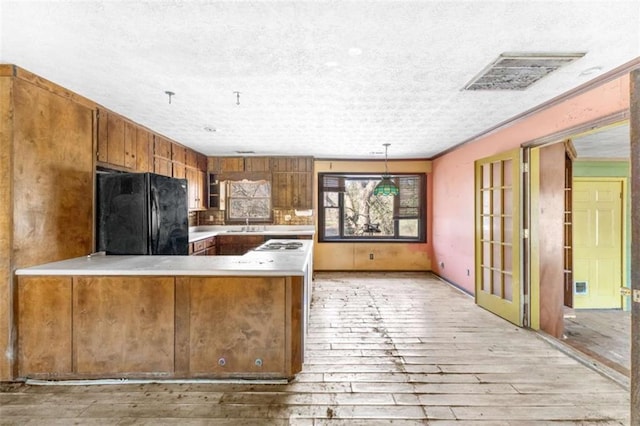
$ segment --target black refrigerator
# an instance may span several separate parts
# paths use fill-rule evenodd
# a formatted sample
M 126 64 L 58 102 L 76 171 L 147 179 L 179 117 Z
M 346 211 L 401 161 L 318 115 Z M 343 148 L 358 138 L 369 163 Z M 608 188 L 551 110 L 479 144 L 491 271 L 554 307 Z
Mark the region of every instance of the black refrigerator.
M 188 216 L 187 183 L 186 179 L 178 179 L 150 173 L 111 173 L 97 175 L 97 250 L 113 255 L 188 255 Z

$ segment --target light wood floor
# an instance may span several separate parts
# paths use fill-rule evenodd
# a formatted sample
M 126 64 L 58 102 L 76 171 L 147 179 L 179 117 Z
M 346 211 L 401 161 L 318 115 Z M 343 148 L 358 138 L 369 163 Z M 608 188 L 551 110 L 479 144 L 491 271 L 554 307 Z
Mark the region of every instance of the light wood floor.
M 620 310 L 568 309 L 565 312 L 565 334 L 564 342 L 624 375 L 630 377 L 631 325 L 631 313 Z
M 305 370 L 290 384 L 227 384 L 205 383 L 175 384 L 121 384 L 106 386 L 4 386 L 0 395 L 0 424 L 64 424 L 287 425 L 424 425 L 559 425 L 568 424 L 627 425 L 629 421 L 629 395 L 621 387 L 560 352 L 532 332 L 518 328 L 475 306 L 472 299 L 453 288 L 425 274 L 333 274 L 316 274 Z

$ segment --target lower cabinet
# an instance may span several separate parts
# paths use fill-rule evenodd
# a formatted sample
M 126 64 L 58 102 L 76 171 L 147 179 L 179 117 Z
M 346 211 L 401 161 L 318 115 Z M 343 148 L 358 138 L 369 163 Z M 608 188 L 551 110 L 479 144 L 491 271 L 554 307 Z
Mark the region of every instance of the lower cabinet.
M 180 312 L 188 312 L 189 316 L 180 322 L 183 339 L 177 343 L 183 356 L 176 358 L 182 360 L 181 370 L 192 377 L 208 376 L 213 372 L 217 377 L 256 375 L 263 377 L 272 376 L 281 376 L 285 370 L 286 332 L 286 288 L 284 278 L 278 277 L 215 278 L 211 277 L 182 277 L 177 279 L 177 285 L 182 295 L 187 297 L 181 302 L 189 305 L 180 308 Z
M 303 328 L 304 304 L 303 277 L 158 276 L 19 276 L 18 281 L 18 378 L 63 379 L 96 378 L 291 378 L 302 369 L 304 338 Z
M 190 248 L 189 255 L 216 255 L 216 237 L 211 237 L 195 241 L 190 244 Z
M 243 255 L 264 243 L 265 239 L 264 235 L 218 235 L 216 243 L 217 245 L 217 253 L 220 255 Z

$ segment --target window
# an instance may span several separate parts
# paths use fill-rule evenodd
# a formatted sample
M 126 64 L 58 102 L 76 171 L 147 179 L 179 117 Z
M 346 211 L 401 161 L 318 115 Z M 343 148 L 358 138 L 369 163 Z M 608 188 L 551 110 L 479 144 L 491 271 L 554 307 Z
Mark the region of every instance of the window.
M 425 242 L 425 205 L 426 201 L 425 184 L 425 174 L 411 174 L 397 175 L 391 179 L 399 188 L 399 194 L 395 196 L 377 196 L 373 194 L 374 188 L 381 179 L 381 175 L 335 174 L 319 174 L 319 240 L 324 242 L 349 240 L 384 241 L 404 241 Z
M 267 221 L 271 220 L 271 183 L 266 180 L 251 181 L 245 180 L 240 181 L 227 181 L 226 188 L 227 198 L 226 203 L 227 219 L 232 222 L 237 221 Z

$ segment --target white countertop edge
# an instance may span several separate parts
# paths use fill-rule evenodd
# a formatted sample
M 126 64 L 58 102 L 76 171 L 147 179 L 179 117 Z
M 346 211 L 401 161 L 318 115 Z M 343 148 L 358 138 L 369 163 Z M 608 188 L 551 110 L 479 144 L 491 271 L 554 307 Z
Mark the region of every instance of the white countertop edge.
M 297 240 L 303 243 L 304 250 L 294 251 L 252 251 L 242 256 L 110 256 L 103 253 L 54 262 L 16 270 L 15 274 L 19 276 L 30 275 L 42 275 L 115 276 L 302 276 L 311 260 L 313 244 L 311 240 Z

